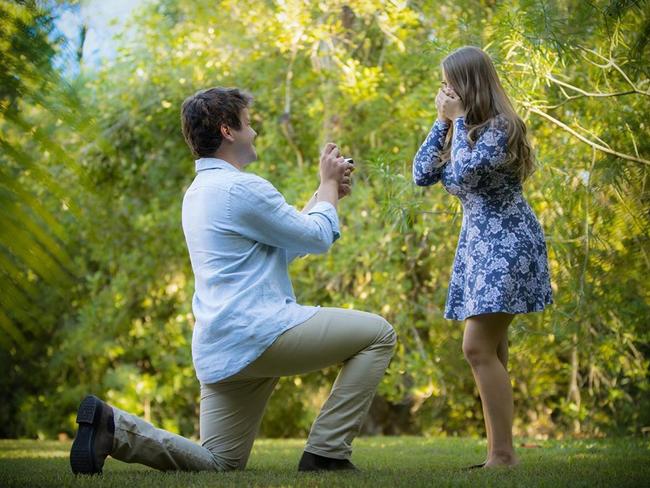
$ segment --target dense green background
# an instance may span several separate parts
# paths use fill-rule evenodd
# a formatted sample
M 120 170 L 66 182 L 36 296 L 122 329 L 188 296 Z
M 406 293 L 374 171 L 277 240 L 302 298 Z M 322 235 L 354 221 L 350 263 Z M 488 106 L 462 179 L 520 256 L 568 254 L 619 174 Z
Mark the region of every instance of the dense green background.
M 347 1 L 161 0 L 147 4 L 133 21 L 134 37 L 121 39 L 117 58 L 98 69 L 85 68 L 54 29 L 51 13 L 29 2 L 0 1 L 0 262 L 2 289 L 0 297 L 0 436 L 49 437 L 73 432 L 76 404 L 90 391 L 163 427 L 187 435 L 197 435 L 198 388 L 190 357 L 192 276 L 180 224 L 180 199 L 193 177 L 193 162 L 179 131 L 179 107 L 184 98 L 198 89 L 216 85 L 244 87 L 257 97 L 252 111 L 260 160 L 249 169 L 270 180 L 293 204 L 302 205 L 316 188 L 319 146 L 331 139 L 359 162 L 353 195 L 339 206 L 344 235 L 327 256 L 308 257 L 291 266 L 299 302 L 362 309 L 383 314 L 398 329 L 400 343 L 364 429 L 366 433 L 481 434 L 483 428 L 477 392 L 461 351 L 462 324 L 442 319 L 442 313 L 460 222 L 460 205 L 440 187 L 416 188 L 410 182 L 410 161 L 435 117 L 434 97 L 440 82 L 440 60 L 454 48 L 467 44 L 482 46 L 491 54 L 507 89 L 529 129 L 540 167 L 526 185 L 526 194 L 547 233 L 555 303 L 547 312 L 518 317 L 511 327 L 511 373 L 515 394 L 517 434 L 557 437 L 574 434 L 639 433 L 650 425 L 649 364 L 650 270 L 648 169 L 650 154 L 649 10 L 646 1 Z M 304 436 L 337 372 L 333 370 L 280 381 L 263 423 L 264 436 Z M 78 73 L 61 75 L 60 61 L 80 62 Z

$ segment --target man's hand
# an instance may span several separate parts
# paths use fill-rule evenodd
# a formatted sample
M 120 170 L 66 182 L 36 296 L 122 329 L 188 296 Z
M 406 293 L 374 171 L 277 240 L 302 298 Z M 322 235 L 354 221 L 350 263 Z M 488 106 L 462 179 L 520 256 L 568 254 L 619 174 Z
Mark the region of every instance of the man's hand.
M 333 143 L 327 143 L 321 154 L 320 161 L 320 170 L 321 184 L 326 184 L 332 182 L 336 182 L 337 186 L 342 182 L 346 170 L 353 168 L 352 164 L 345 162 L 345 160 L 340 154 L 338 147 Z
M 338 193 L 339 199 L 343 198 L 350 195 L 352 191 L 352 185 L 351 187 L 352 181 L 351 174 L 354 170 L 354 167 L 345 171 L 342 179 L 338 187 Z
M 333 143 L 328 143 L 322 151 L 320 159 L 320 185 L 318 191 L 318 201 L 327 201 L 336 206 L 339 198 L 339 186 L 343 186 L 343 192 L 349 192 L 352 188 L 344 188 L 349 186 L 350 181 L 344 180 L 344 176 L 347 170 L 354 168 L 352 164 L 345 161 L 345 159 L 341 156 L 337 146 Z
M 343 172 L 340 176 L 337 187 L 338 193 L 338 198 L 340 199 L 351 194 L 352 190 L 351 184 L 352 182 L 351 174 L 355 169 L 353 165 L 345 162 L 345 167 Z M 323 165 L 329 164 L 328 161 L 335 157 L 336 164 L 340 164 L 342 158 L 338 147 L 332 143 L 328 143 L 323 150 L 321 157 L 321 183 L 323 183 L 327 177 L 323 175 Z

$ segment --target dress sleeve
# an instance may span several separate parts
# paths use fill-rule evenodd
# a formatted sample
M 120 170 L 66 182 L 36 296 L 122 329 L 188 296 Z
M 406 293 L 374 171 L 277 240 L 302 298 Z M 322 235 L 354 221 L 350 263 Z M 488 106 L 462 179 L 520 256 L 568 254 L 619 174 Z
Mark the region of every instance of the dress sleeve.
M 443 147 L 447 133 L 450 125 L 437 119 L 423 143 L 414 157 L 412 170 L 414 183 L 419 186 L 427 186 L 435 184 L 441 179 L 442 171 L 442 167 L 436 167 L 440 160 L 439 154 Z
M 318 202 L 307 214 L 303 214 L 288 204 L 278 190 L 265 180 L 260 178 L 243 183 L 237 183 L 230 189 L 230 213 L 232 230 L 250 239 L 275 247 L 285 249 L 292 258 L 298 255 L 313 253 L 318 254 L 327 252 L 334 241 L 340 237 L 339 222 L 336 210 L 333 205 L 327 202 Z
M 451 161 L 452 172 L 459 184 L 475 182 L 480 177 L 502 166 L 507 160 L 507 119 L 497 116 L 479 137 L 472 148 L 467 139 L 468 132 L 465 123 L 464 117 L 457 118 L 454 122 L 454 133 L 452 142 Z

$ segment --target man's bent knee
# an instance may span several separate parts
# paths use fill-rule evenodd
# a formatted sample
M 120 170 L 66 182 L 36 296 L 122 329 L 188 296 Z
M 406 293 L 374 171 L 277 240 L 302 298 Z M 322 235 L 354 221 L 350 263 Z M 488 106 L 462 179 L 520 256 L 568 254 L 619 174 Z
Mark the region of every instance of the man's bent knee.
M 210 453 L 214 461 L 215 466 L 215 470 L 224 472 L 231 471 L 241 470 L 245 469 L 250 453 L 240 453 L 242 452 L 234 449 L 223 450 L 223 446 L 214 448 L 214 446 L 210 447 L 203 442 L 202 446 L 210 451 Z M 226 454 L 227 451 L 229 455 Z
M 227 472 L 231 471 L 242 470 L 246 467 L 247 459 L 239 458 L 229 458 L 222 456 L 216 456 L 213 454 L 217 471 Z
M 395 347 L 397 340 L 397 335 L 392 325 L 384 318 L 378 315 L 377 317 L 381 324 L 381 333 L 379 337 L 379 342 Z

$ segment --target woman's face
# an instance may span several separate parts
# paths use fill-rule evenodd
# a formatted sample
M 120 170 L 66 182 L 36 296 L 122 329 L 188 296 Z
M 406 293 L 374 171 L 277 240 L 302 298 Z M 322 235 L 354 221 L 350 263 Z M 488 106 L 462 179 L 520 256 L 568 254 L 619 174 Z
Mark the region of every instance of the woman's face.
M 446 95 L 455 94 L 457 97 L 458 95 L 454 89 L 449 83 L 446 76 L 444 69 L 445 68 L 441 68 L 442 76 L 441 87 L 441 89 Z

